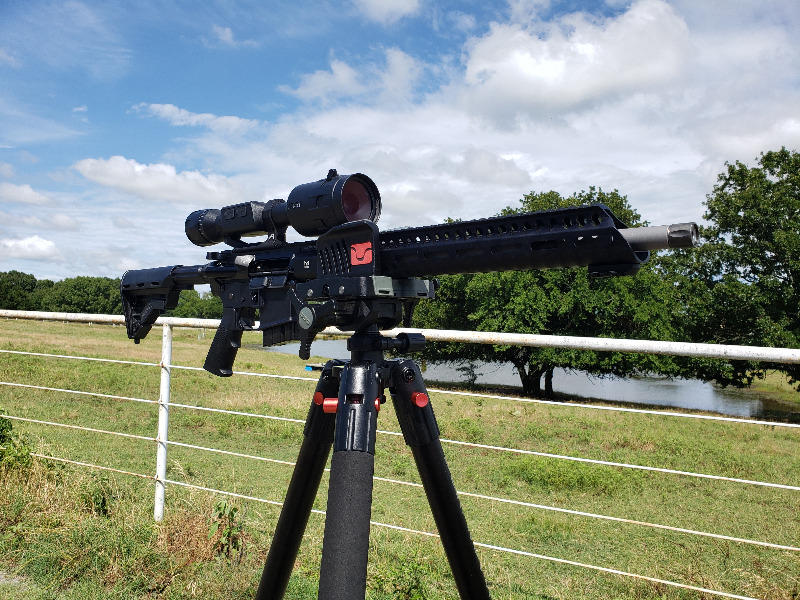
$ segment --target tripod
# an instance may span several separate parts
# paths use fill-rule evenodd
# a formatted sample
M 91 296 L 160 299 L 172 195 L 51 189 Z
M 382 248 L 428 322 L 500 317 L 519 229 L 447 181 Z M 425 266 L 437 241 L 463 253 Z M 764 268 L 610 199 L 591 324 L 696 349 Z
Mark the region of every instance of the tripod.
M 420 370 L 413 360 L 384 358 L 384 350 L 422 348 L 424 337 L 404 333 L 396 338 L 385 338 L 373 324 L 366 331 L 356 332 L 348 341 L 351 360 L 331 360 L 323 367 L 305 425 L 304 438 L 262 575 L 255 600 L 279 600 L 283 598 L 330 451 L 333 446 L 319 585 L 319 600 L 363 600 L 366 592 L 366 575 L 372 496 L 377 416 L 381 403 L 385 401 L 384 390 L 388 386 L 406 444 L 410 446 L 459 592 L 462 600 L 488 600 L 490 596 L 439 440 L 439 431 Z

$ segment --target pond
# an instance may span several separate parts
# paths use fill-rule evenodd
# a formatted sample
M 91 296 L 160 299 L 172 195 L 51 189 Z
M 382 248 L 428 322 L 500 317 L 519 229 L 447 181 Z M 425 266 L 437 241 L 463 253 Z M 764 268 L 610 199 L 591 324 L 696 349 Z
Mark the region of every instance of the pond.
M 800 404 L 796 407 L 761 397 L 751 390 L 720 387 L 712 383 L 688 379 L 668 379 L 660 377 L 639 377 L 623 378 L 615 377 L 593 378 L 581 373 L 573 373 L 558 369 L 554 372 L 553 387 L 555 392 L 590 400 L 700 410 L 741 417 L 755 417 L 783 421 L 800 422 Z M 521 389 L 519 378 L 511 363 L 499 364 L 479 364 L 476 370 L 478 376 L 476 384 L 512 386 Z M 319 357 L 349 359 L 345 339 L 317 339 L 312 346 L 312 354 Z M 447 364 L 427 364 L 423 373 L 427 382 L 439 382 L 457 383 L 465 380 L 464 374 Z M 297 355 L 299 343 L 290 343 L 281 346 L 271 347 L 266 350 Z

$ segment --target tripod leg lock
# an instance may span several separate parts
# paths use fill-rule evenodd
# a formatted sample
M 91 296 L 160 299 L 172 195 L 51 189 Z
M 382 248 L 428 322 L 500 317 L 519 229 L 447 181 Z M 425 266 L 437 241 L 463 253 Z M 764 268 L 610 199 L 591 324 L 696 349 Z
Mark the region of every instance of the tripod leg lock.
M 430 400 L 427 394 L 423 392 L 412 392 L 411 399 L 415 406 L 419 408 L 423 408 L 428 405 Z
M 316 392 L 313 397 L 313 400 L 315 404 L 322 407 L 324 413 L 329 414 L 333 414 L 337 412 L 339 401 L 338 397 L 326 397 L 320 392 Z M 380 406 L 382 402 L 382 397 L 377 397 L 374 402 L 376 412 L 380 411 Z
M 421 373 L 416 363 L 412 360 L 405 359 L 395 362 L 392 366 L 390 374 L 390 390 L 398 419 L 407 445 L 412 446 L 426 445 L 439 438 L 439 430 Z
M 303 435 L 333 441 L 333 435 L 332 418 L 327 415 L 325 409 L 317 401 L 318 397 L 323 398 L 337 394 L 340 382 L 338 369 L 341 365 L 341 361 L 331 360 L 324 365 L 313 397 L 314 401 L 311 403 Z

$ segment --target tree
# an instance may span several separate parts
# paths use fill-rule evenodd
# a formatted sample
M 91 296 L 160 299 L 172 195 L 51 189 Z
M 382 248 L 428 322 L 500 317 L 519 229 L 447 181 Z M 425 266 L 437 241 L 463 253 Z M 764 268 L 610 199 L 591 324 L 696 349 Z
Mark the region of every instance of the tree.
M 221 300 L 215 296 L 208 294 L 201 295 L 196 290 L 183 290 L 180 294 L 177 306 L 170 314 L 175 317 L 194 318 L 221 319 L 223 310 Z
M 695 341 L 748 345 L 796 347 L 800 344 L 800 187 L 800 153 L 782 149 L 761 154 L 755 167 L 750 167 L 740 162 L 727 163 L 706 203 L 705 217 L 711 224 L 701 230 L 703 246 L 690 252 L 677 254 L 665 260 L 664 265 L 678 284 L 678 291 L 688 308 L 686 318 L 686 338 Z M 690 361 L 697 376 L 739 386 L 749 385 L 755 377 L 763 377 L 767 368 L 781 369 L 794 381 L 800 380 L 800 369 L 796 366 L 759 364 L 746 362 Z
M 31 305 L 31 295 L 34 291 L 37 283 L 36 278 L 32 275 L 13 270 L 8 272 L 0 272 L 0 308 L 14 310 L 30 310 L 34 308 Z
M 80 276 L 56 282 L 46 290 L 42 290 L 39 301 L 43 310 L 98 314 L 122 314 L 120 291 L 120 280 L 103 277 L 94 277 Z
M 587 336 L 634 337 L 671 340 L 675 327 L 668 308 L 673 292 L 672 288 L 652 264 L 644 266 L 636 276 L 606 279 L 590 279 L 585 268 L 538 271 L 499 272 L 441 277 L 436 300 L 420 305 L 415 314 L 416 325 L 423 327 Z M 609 374 L 622 375 L 656 371 L 676 374 L 678 367 L 669 357 L 540 348 L 462 344 L 429 344 L 425 354 L 428 359 L 463 363 L 467 361 L 510 362 L 515 366 L 526 394 L 540 394 L 543 377 L 545 395 L 552 395 L 553 371 L 558 367 L 601 375 Z M 644 225 L 640 216 L 617 191 L 608 193 L 591 188 L 565 199 L 553 191 L 526 195 L 518 207 L 504 209 L 503 214 L 553 209 L 567 206 L 605 203 L 625 224 Z
M 43 311 L 50 311 L 55 310 L 48 306 L 46 299 L 51 290 L 56 285 L 53 281 L 45 279 L 43 280 L 37 280 L 35 288 L 29 297 L 29 303 L 32 310 Z

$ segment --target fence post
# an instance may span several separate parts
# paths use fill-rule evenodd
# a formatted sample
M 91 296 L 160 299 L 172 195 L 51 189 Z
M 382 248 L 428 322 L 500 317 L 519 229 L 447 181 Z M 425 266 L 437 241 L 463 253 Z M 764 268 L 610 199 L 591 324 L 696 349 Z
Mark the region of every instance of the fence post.
M 154 509 L 154 520 L 159 521 L 163 520 L 164 509 L 165 485 L 167 462 L 167 447 L 170 393 L 170 367 L 172 359 L 172 325 L 164 323 L 162 333 L 162 349 L 160 389 L 158 409 L 158 424 L 157 443 L 155 496 Z

